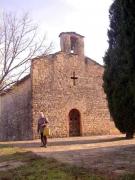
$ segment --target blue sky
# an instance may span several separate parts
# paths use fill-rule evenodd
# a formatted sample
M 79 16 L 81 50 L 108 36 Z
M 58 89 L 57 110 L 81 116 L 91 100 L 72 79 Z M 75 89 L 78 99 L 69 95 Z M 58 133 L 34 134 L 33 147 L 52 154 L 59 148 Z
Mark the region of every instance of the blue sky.
M 54 51 L 60 51 L 59 43 L 59 39 L 58 35 L 62 32 L 73 31 L 85 36 L 85 55 L 91 58 L 101 64 L 103 64 L 102 58 L 108 46 L 107 39 L 107 30 L 109 27 L 109 15 L 108 11 L 110 6 L 113 1 L 111 0 L 21 0 L 23 1 L 17 0 L 0 0 L 0 10 L 10 12 L 12 11 L 18 13 L 25 12 L 29 12 L 30 16 L 34 22 L 39 24 L 40 29 L 40 33 L 46 33 L 49 41 L 53 41 L 54 45 Z

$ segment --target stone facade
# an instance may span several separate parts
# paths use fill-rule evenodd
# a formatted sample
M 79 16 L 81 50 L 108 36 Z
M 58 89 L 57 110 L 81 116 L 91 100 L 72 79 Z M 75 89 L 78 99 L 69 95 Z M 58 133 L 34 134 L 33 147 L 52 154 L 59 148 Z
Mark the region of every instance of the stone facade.
M 43 59 L 34 59 L 32 67 L 32 101 L 33 107 L 32 111 L 35 130 L 36 133 L 36 125 L 39 111 L 43 111 L 49 119 L 49 124 L 53 137 L 62 137 L 69 136 L 70 126 L 69 128 L 70 120 L 69 114 L 71 110 L 75 109 L 79 112 L 80 116 L 80 135 L 84 136 L 87 135 L 93 135 L 110 134 L 114 127 L 113 122 L 110 121 L 110 116 L 108 110 L 104 92 L 102 88 L 102 81 L 103 67 L 88 58 L 81 58 L 77 55 L 73 54 L 66 54 L 61 52 Z M 74 86 L 73 81 L 71 78 L 73 75 L 73 71 L 78 78 L 76 81 Z
M 61 51 L 54 54 L 43 57 L 36 58 L 32 61 L 30 77 L 18 85 L 14 90 L 11 97 L 10 92 L 5 95 L 1 96 L 0 138 L 4 140 L 11 139 L 34 139 L 38 137 L 37 130 L 37 120 L 39 117 L 39 112 L 43 111 L 49 121 L 49 126 L 51 130 L 51 136 L 54 137 L 83 136 L 92 135 L 113 134 L 117 132 L 112 121 L 110 121 L 110 117 L 104 92 L 102 86 L 102 77 L 104 69 L 101 65 L 90 59 L 84 56 L 84 45 L 83 36 L 73 32 L 68 32 L 66 33 L 61 33 L 60 35 Z M 2 128 L 8 123 L 7 130 Z M 14 96 L 15 104 L 11 101 Z
M 32 139 L 32 128 L 31 109 L 31 80 L 29 76 L 27 76 L 18 83 L 18 85 L 16 85 L 10 90 L 4 94 L 0 96 L 0 140 L 19 140 Z

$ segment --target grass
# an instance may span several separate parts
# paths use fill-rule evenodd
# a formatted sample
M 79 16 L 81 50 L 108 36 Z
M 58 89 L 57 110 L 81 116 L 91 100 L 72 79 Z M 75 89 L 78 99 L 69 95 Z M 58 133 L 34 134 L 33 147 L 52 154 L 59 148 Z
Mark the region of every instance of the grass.
M 81 168 L 75 166 L 71 166 L 66 164 L 61 163 L 53 159 L 49 158 L 42 158 L 31 152 L 25 150 L 21 148 L 13 147 L 5 145 L 0 145 L 0 163 L 7 161 L 5 162 L 11 161 L 20 162 L 20 161 L 24 163 L 25 164 L 17 168 L 4 171 L 0 171 L 0 180 L 102 180 L 109 179 L 102 176 L 99 176 L 89 172 L 87 169 Z M 128 174 L 118 178 L 120 180 L 135 180 L 135 174 Z
M 124 175 L 123 178 L 122 176 L 120 180 L 135 180 L 135 174 L 128 174 L 126 175 Z
M 0 171 L 0 180 L 104 180 L 104 178 L 96 175 L 91 174 L 89 171 L 83 168 L 76 167 L 64 164 L 50 158 L 42 158 L 38 156 L 31 152 L 26 151 L 21 148 L 12 147 L 6 146 L 1 146 L 0 144 L 0 162 L 9 161 L 20 161 L 24 163 L 25 164 L 17 168 L 8 170 L 4 171 Z

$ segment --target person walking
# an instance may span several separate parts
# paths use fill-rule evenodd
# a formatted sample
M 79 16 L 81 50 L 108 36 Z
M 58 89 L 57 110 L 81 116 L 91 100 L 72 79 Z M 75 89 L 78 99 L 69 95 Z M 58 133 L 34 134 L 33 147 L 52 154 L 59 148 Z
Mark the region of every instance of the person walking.
M 41 143 L 42 143 L 41 147 L 47 147 L 47 137 L 48 136 L 44 135 L 43 131 L 44 133 L 44 128 L 45 128 L 48 122 L 47 118 L 45 117 L 43 112 L 40 112 L 40 116 L 38 120 L 38 125 L 37 130 L 38 134 L 40 131 Z

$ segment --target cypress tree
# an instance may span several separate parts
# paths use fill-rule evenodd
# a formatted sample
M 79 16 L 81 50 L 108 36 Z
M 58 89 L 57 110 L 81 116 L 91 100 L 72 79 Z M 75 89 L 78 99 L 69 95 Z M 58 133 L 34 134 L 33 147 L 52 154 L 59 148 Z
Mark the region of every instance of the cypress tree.
M 104 57 L 104 61 L 105 67 L 103 78 L 104 82 L 103 86 L 105 92 L 107 96 L 108 104 L 111 116 L 114 121 L 115 125 L 122 133 L 126 133 L 126 138 L 132 138 L 135 131 L 135 0 L 115 0 L 111 6 L 109 11 L 110 23 L 110 27 L 108 31 L 109 47 Z

